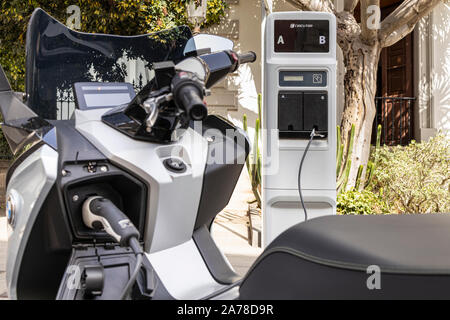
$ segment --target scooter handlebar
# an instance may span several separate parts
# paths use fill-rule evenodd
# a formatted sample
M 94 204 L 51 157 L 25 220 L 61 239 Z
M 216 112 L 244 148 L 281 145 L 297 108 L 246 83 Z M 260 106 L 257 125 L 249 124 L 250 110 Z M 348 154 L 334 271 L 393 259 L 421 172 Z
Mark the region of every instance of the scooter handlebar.
M 196 77 L 193 73 L 187 72 L 180 72 L 172 79 L 172 91 L 175 102 L 179 108 L 183 110 L 187 113 L 191 120 L 198 121 L 204 120 L 208 116 L 208 111 L 203 99 L 204 99 L 204 89 L 203 85 Z
M 239 60 L 239 64 L 252 63 L 256 61 L 257 57 L 256 53 L 252 51 L 249 51 L 249 52 L 241 54 L 237 54 Z
M 196 86 L 192 85 L 185 85 L 178 91 L 178 100 L 181 106 L 186 112 L 192 120 L 197 121 L 202 121 L 207 117 L 208 113 L 207 108 L 204 103 L 199 90 Z

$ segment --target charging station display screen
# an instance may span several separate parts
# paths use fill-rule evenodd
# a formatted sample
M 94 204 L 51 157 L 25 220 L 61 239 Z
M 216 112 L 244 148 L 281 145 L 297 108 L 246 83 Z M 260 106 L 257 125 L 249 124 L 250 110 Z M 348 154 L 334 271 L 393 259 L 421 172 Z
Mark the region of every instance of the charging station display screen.
M 279 73 L 279 85 L 282 87 L 327 87 L 327 72 L 323 71 L 299 71 L 281 70 Z
M 286 82 L 303 82 L 304 80 L 304 76 L 294 75 L 286 75 L 283 77 L 283 81 Z
M 275 52 L 312 53 L 316 52 L 321 53 L 329 52 L 329 20 L 274 20 L 274 48 Z

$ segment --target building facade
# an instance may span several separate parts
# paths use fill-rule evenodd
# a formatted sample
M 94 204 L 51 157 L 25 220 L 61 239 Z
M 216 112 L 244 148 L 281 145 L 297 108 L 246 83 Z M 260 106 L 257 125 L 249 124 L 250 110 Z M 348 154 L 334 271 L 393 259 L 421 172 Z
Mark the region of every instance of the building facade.
M 383 142 L 390 144 L 406 144 L 413 139 L 419 141 L 426 140 L 441 130 L 450 136 L 450 1 L 444 0 L 428 16 L 421 20 L 412 33 L 393 46 L 383 50 L 378 68 L 377 115 L 374 124 L 383 124 Z M 257 95 L 261 92 L 262 76 L 261 50 L 262 46 L 263 23 L 266 15 L 272 11 L 295 11 L 295 8 L 284 0 L 228 0 L 229 10 L 223 22 L 207 32 L 225 36 L 235 41 L 237 51 L 254 50 L 259 56 L 257 62 L 242 68 L 213 89 L 213 94 L 208 100 L 211 113 L 221 114 L 238 125 L 242 125 L 243 114 L 247 114 L 251 137 L 257 113 Z M 345 72 L 341 54 L 338 49 L 338 91 L 337 124 L 341 120 L 344 99 L 343 80 Z M 381 0 L 382 18 L 394 10 L 404 0 Z M 342 6 L 343 0 L 335 0 L 338 11 Z

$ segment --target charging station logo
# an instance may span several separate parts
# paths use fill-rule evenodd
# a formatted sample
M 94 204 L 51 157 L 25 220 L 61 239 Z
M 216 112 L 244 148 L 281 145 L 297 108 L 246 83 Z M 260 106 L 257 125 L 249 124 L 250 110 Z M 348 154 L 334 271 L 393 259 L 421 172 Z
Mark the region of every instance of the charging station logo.
M 322 84 L 323 78 L 322 79 L 322 74 L 313 74 L 313 83 L 316 84 Z
M 118 222 L 119 224 L 122 229 L 125 229 L 132 226 L 132 224 L 130 220 L 126 219 L 122 220 Z

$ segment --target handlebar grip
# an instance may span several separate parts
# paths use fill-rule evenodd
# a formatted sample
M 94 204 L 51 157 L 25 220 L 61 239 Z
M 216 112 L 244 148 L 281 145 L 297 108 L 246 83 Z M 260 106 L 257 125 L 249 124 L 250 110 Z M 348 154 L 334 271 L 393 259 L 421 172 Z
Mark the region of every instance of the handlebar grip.
M 192 120 L 197 121 L 202 121 L 207 117 L 208 113 L 207 108 L 204 103 L 201 95 L 198 88 L 194 85 L 190 85 L 188 84 L 179 89 L 178 94 L 178 100 L 181 105 Z
M 204 90 L 203 83 L 198 80 L 194 73 L 184 71 L 179 73 L 172 79 L 172 89 L 173 97 L 177 106 L 181 109 L 184 110 L 191 120 L 198 121 L 204 120 L 208 116 L 208 111 L 204 101 L 203 102 L 204 94 Z
M 249 51 L 249 52 L 241 54 L 238 54 L 239 64 L 250 63 L 252 63 L 256 61 L 257 57 L 256 53 L 252 51 Z

